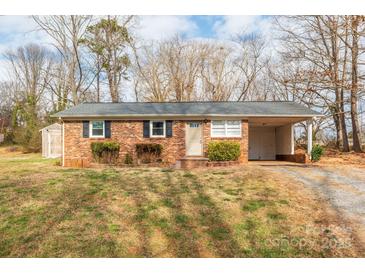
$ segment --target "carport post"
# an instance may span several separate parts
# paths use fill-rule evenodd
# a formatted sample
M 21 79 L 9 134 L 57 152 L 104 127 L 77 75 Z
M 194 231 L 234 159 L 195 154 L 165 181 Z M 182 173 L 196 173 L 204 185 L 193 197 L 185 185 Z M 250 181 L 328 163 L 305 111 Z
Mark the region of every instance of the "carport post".
M 291 136 L 290 140 L 291 138 L 290 154 L 294 155 L 295 153 L 295 145 L 294 134 L 295 136 L 294 127 L 294 123 L 292 123 L 291 126 Z
M 308 120 L 307 121 L 307 152 L 309 156 L 310 160 L 311 159 L 312 143 L 312 119 Z

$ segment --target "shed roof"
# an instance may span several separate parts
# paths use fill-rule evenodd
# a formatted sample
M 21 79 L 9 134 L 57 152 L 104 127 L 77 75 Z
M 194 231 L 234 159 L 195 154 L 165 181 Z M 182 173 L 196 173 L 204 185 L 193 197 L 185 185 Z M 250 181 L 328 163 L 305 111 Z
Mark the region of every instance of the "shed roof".
M 46 130 L 49 129 L 61 129 L 62 127 L 62 125 L 58 123 L 54 123 L 52 124 L 47 126 L 39 130 L 40 131 Z
M 54 114 L 53 117 L 68 118 L 95 117 L 128 117 L 163 116 L 184 116 L 188 117 L 201 116 L 232 116 L 255 117 L 261 117 L 265 116 L 280 117 L 282 116 L 287 117 L 308 117 L 321 116 L 321 114 L 309 108 L 297 103 L 286 101 L 252 101 L 248 102 L 168 102 L 164 103 L 140 102 L 108 103 L 84 103 Z

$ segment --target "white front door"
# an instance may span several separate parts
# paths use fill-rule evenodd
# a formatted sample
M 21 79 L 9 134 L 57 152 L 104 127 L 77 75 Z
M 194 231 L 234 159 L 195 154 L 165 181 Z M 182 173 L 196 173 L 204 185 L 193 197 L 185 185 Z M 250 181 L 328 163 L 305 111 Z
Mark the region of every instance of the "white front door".
M 202 130 L 202 123 L 200 122 L 187 122 L 186 125 L 186 155 L 189 156 L 202 156 L 203 154 Z

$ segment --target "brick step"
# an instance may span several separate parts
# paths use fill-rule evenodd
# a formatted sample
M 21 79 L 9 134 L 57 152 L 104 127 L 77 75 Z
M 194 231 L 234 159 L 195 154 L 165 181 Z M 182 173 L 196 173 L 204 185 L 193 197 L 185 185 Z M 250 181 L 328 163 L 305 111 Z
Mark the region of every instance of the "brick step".
M 239 161 L 209 161 L 209 159 L 204 157 L 185 157 L 177 161 L 175 166 L 176 168 L 189 169 L 193 168 L 210 167 L 219 167 L 234 166 L 239 165 Z
M 185 161 L 187 160 L 196 161 L 208 161 L 208 158 L 200 156 L 186 156 L 186 157 L 179 159 Z

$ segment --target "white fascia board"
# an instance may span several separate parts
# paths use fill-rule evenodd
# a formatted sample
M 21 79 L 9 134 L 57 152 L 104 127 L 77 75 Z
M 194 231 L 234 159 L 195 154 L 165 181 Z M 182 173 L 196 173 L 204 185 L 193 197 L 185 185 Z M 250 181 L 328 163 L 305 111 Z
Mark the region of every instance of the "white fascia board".
M 242 119 L 255 118 L 308 118 L 320 117 L 325 116 L 321 114 L 301 115 L 248 115 L 226 114 L 218 114 L 196 115 L 188 115 L 166 114 L 163 115 L 149 114 L 142 115 L 138 114 L 130 114 L 128 115 L 95 115 L 65 116 L 59 117 L 63 120 L 71 120 L 94 119 L 115 119 L 134 120 L 139 119 L 137 120 L 154 119 L 167 119 L 171 118 L 184 120 L 195 119 L 221 118 L 238 118 Z

